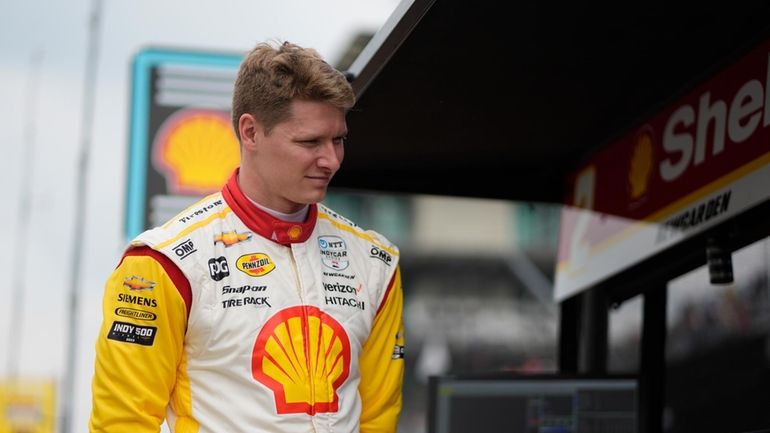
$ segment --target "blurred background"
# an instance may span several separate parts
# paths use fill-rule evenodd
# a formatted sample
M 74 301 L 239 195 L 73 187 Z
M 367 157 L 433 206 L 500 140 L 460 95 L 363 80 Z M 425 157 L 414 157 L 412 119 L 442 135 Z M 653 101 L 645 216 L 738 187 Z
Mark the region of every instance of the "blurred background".
M 164 187 L 140 216 L 128 204 L 128 196 L 151 199 L 132 174 L 137 163 L 135 145 L 151 146 L 136 138 L 135 58 L 151 49 L 237 57 L 264 39 L 284 39 L 315 48 L 339 69 L 346 70 L 373 36 L 400 6 L 398 0 L 262 1 L 192 2 L 188 1 L 40 0 L 3 3 L 0 30 L 0 143 L 3 161 L 0 180 L 5 196 L 0 214 L 0 275 L 4 276 L 0 289 L 0 383 L 5 385 L 0 402 L 20 419 L 42 420 L 50 414 L 34 405 L 41 402 L 56 413 L 27 431 L 60 431 L 66 422 L 72 431 L 87 431 L 95 339 L 100 325 L 102 286 L 136 227 L 162 220 L 206 190 Z M 405 433 L 426 432 L 427 378 L 435 374 L 489 371 L 554 372 L 557 368 L 559 309 L 553 298 L 553 276 L 559 229 L 559 207 L 553 205 L 435 196 L 372 193 L 332 189 L 325 203 L 364 227 L 377 229 L 402 248 L 407 345 L 404 405 L 399 431 Z M 711 287 L 702 268 L 669 283 L 667 360 L 673 372 L 668 423 L 673 425 L 674 412 L 687 414 L 687 401 L 675 392 L 690 387 L 673 381 L 702 380 L 705 373 L 691 370 L 693 359 L 719 359 L 735 343 L 746 354 L 755 346 L 766 366 L 768 355 L 767 241 L 761 241 L 734 254 L 736 285 Z M 610 317 L 609 371 L 638 372 L 641 302 L 635 298 L 615 307 Z M 34 400 L 12 399 L 7 390 L 13 380 L 21 381 Z M 162 178 L 164 165 L 152 159 L 147 170 Z M 221 103 L 207 102 L 204 108 L 226 110 Z M 73 370 L 68 370 L 67 354 L 74 353 Z M 77 304 L 71 305 L 73 290 L 79 294 Z M 162 130 L 163 118 L 150 122 Z M 6 422 L 0 432 L 12 431 Z M 141 377 L 141 370 L 125 373 Z

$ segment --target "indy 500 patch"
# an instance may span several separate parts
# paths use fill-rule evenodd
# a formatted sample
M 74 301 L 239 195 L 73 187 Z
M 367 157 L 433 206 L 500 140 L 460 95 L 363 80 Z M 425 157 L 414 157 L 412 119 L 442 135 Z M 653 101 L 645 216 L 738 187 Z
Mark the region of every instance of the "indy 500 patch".
M 114 321 L 107 338 L 112 340 L 148 346 L 153 346 L 155 335 L 156 335 L 157 327 L 149 326 L 142 326 L 124 322 Z

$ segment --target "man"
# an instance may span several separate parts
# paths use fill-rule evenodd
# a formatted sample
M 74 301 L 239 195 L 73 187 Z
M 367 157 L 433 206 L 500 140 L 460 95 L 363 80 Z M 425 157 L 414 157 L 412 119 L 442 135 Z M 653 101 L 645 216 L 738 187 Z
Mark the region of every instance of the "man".
M 220 192 L 205 198 L 162 226 L 137 236 L 106 283 L 103 307 L 104 320 L 97 343 L 90 430 L 94 432 L 157 432 L 165 419 L 173 432 L 336 432 L 395 432 L 400 409 L 403 372 L 403 301 L 397 247 L 375 231 L 365 231 L 320 203 L 343 159 L 346 130 L 345 113 L 354 103 L 354 93 L 343 75 L 323 61 L 317 52 L 287 42 L 279 45 L 259 44 L 242 63 L 234 89 L 233 124 L 241 145 L 241 165 Z

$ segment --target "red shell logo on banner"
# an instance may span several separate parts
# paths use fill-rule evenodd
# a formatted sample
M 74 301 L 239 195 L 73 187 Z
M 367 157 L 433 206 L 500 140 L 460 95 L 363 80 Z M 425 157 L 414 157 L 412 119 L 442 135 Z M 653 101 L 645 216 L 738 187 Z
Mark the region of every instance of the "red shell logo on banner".
M 153 145 L 154 153 L 153 163 L 156 169 L 165 176 L 168 190 L 178 194 L 202 195 L 218 191 L 226 182 L 240 161 L 240 150 L 238 141 L 232 129 L 232 125 L 227 114 L 221 111 L 196 109 L 182 109 L 167 119 L 162 125 Z

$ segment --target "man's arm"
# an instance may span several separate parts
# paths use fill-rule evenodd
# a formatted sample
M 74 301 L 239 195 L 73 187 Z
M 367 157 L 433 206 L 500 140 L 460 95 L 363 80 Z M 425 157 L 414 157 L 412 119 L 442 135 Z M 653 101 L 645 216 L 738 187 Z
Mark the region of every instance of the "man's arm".
M 404 360 L 403 297 L 400 270 L 397 268 L 391 281 L 388 290 L 376 316 L 370 336 L 364 346 L 360 361 L 361 379 L 359 390 L 362 400 L 361 433 L 394 433 L 396 429 L 402 404 L 402 388 L 404 369 Z
M 90 432 L 158 432 L 166 414 L 166 408 L 176 381 L 178 367 L 183 356 L 183 344 L 191 295 L 189 283 L 179 269 L 165 256 L 147 247 L 139 247 L 128 251 L 106 282 L 103 303 L 103 321 L 96 345 L 95 369 L 92 386 L 93 404 L 89 428 Z

